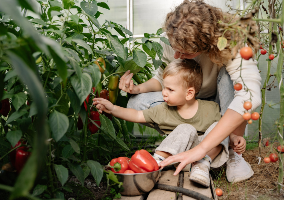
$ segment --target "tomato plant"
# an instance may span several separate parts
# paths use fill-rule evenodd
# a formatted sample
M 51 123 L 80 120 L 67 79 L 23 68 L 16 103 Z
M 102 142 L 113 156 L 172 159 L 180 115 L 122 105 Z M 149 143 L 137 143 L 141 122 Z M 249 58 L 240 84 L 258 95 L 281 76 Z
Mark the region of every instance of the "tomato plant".
M 267 50 L 263 49 L 261 51 L 262 56 L 263 54 L 264 56 L 267 52 Z
M 246 120 L 250 120 L 251 118 L 251 114 L 247 112 L 248 113 L 244 113 L 243 115 L 243 119 Z
M 279 145 L 277 148 L 278 152 L 282 152 L 283 154 L 284 150 L 284 146 Z
M 260 116 L 258 112 L 255 112 L 251 114 L 251 119 L 254 120 L 258 120 Z
M 270 60 L 273 60 L 275 56 L 272 54 L 270 54 L 269 57 Z

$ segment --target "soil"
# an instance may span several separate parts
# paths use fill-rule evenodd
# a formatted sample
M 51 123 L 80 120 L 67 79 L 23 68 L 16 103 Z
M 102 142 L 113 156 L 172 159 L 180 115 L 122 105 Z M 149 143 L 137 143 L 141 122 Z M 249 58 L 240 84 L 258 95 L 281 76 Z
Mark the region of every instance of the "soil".
M 211 170 L 211 174 L 213 179 L 215 188 L 221 188 L 223 191 L 223 195 L 217 198 L 220 200 L 230 199 L 231 200 L 253 199 L 264 200 L 269 200 L 284 199 L 284 194 L 283 190 L 277 193 L 277 186 L 279 170 L 279 161 L 272 163 L 273 162 L 267 163 L 263 162 L 263 157 L 269 157 L 270 153 L 274 152 L 278 145 L 279 144 L 275 143 L 267 147 L 261 148 L 261 155 L 259 151 L 258 147 L 252 150 L 247 150 L 243 155 L 244 159 L 250 164 L 254 172 L 254 174 L 250 179 L 240 182 L 232 184 L 227 181 L 226 176 L 226 166 L 223 167 L 216 170 Z M 259 155 L 260 155 L 261 159 L 260 164 L 258 159 Z

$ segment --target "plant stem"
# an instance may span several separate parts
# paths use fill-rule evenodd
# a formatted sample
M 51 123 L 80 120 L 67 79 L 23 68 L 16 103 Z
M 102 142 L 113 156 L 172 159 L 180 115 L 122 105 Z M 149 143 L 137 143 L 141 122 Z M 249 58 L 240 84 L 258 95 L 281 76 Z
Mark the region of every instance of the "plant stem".
M 51 167 L 52 168 L 51 153 L 51 144 L 49 144 L 49 153 L 47 165 L 48 171 L 48 176 L 50 184 L 51 194 L 53 198 L 54 196 L 54 184 L 52 171 Z
M 84 147 L 83 150 L 83 161 L 84 163 L 87 159 L 87 152 L 86 154 L 87 150 L 87 128 L 88 120 L 88 116 L 87 114 L 83 130 L 83 135 L 84 133 L 83 140 Z

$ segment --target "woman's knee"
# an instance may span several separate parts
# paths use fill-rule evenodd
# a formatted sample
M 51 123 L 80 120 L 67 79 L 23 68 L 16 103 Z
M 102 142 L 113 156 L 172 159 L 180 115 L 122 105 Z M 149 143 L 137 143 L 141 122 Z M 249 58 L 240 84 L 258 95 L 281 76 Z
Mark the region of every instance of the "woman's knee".
M 143 110 L 148 109 L 157 105 L 158 105 L 165 101 L 163 101 L 163 97 L 161 93 L 162 92 L 151 92 L 147 93 L 143 93 L 131 96 L 131 97 L 128 102 L 127 107 L 128 108 L 132 108 L 136 110 Z

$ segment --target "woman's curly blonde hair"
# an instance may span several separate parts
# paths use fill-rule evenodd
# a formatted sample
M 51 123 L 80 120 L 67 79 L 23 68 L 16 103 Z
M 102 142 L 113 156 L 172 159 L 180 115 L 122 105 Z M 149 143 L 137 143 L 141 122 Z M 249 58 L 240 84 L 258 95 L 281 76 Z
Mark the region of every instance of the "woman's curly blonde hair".
M 211 6 L 205 3 L 201 0 L 183 0 L 185 1 L 175 8 L 175 10 L 167 14 L 164 29 L 169 39 L 171 46 L 178 49 L 182 49 L 190 53 L 201 52 L 207 54 L 213 63 L 215 63 L 219 66 L 225 65 L 233 58 L 230 47 L 230 42 L 232 38 L 232 33 L 227 30 L 223 36 L 224 28 L 219 22 L 227 23 L 235 21 L 232 15 L 222 12 L 221 9 Z M 221 35 L 227 39 L 227 44 L 224 50 L 220 51 L 217 46 L 218 40 Z

